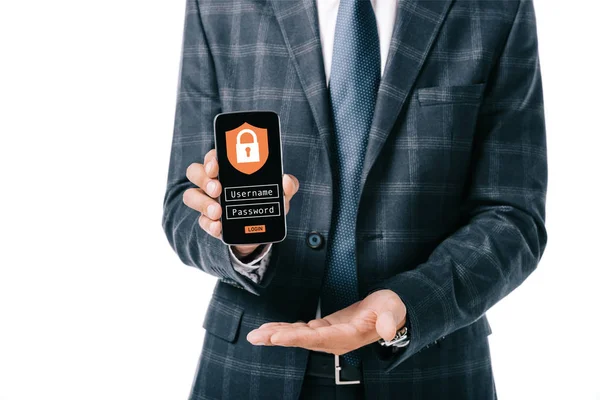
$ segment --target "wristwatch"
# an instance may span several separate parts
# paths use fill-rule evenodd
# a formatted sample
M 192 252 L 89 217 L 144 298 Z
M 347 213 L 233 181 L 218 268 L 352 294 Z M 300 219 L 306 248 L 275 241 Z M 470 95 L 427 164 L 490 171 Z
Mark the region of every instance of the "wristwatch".
M 387 341 L 382 338 L 377 341 L 381 346 L 388 347 L 406 347 L 410 342 L 408 327 L 406 325 L 399 329 L 396 334 L 392 340 Z

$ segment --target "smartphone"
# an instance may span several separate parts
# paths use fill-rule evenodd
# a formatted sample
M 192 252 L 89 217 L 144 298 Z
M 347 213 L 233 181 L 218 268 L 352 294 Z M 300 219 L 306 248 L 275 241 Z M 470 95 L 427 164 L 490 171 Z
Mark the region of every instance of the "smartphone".
M 222 209 L 222 242 L 231 245 L 256 244 L 272 243 L 284 240 L 287 230 L 284 208 L 284 196 L 282 184 L 283 166 L 279 116 L 273 111 L 246 111 L 218 114 L 214 119 L 214 128 L 215 144 L 219 169 L 218 178 L 222 186 L 222 192 L 219 199 Z

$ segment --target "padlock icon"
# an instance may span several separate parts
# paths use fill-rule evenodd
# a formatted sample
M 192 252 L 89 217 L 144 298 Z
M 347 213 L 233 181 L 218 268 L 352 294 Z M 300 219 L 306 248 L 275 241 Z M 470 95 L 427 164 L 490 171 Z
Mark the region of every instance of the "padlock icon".
M 260 162 L 260 156 L 259 152 L 258 139 L 256 134 L 253 130 L 249 129 L 243 129 L 237 134 L 236 145 L 236 155 L 238 163 L 245 163 Z M 253 138 L 252 142 L 248 143 L 241 143 L 241 139 L 244 134 L 250 134 Z
M 235 128 L 225 132 L 226 140 L 227 159 L 232 167 L 241 173 L 249 175 L 253 174 L 262 168 L 268 159 L 269 155 L 269 148 L 268 133 L 267 129 L 254 126 L 249 123 L 245 122 L 243 124 Z M 247 141 L 250 143 L 242 143 L 242 141 Z

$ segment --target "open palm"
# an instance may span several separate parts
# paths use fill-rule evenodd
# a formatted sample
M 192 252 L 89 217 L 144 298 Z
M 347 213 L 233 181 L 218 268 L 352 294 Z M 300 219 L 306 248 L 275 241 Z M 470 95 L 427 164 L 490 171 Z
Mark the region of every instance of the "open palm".
M 320 319 L 315 319 L 308 322 L 298 322 L 294 323 L 274 322 L 267 323 L 252 331 L 247 335 L 247 340 L 253 344 L 260 345 L 295 347 L 341 355 L 374 342 L 380 338 L 391 340 L 395 335 L 396 331 L 404 325 L 406 320 L 406 308 L 398 295 L 391 290 L 379 290 L 371 294 L 364 299 L 348 307 Z

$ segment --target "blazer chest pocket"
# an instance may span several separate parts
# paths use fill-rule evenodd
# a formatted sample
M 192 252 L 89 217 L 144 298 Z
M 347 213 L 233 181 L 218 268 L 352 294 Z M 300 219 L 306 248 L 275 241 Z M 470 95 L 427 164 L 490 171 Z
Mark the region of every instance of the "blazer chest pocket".
M 419 178 L 426 182 L 452 184 L 458 192 L 467 176 L 472 150 L 479 110 L 483 97 L 485 83 L 464 85 L 416 88 L 414 94 L 416 106 L 415 113 L 416 117 L 413 126 L 417 129 L 413 133 L 415 150 L 417 154 Z
M 418 136 L 435 140 L 443 140 L 447 144 L 460 149 L 469 144 L 475 129 L 479 107 L 481 103 L 485 84 L 478 84 L 459 86 L 433 87 L 420 88 L 415 92 L 419 104 L 417 126 Z
M 208 307 L 203 324 L 203 328 L 209 333 L 214 335 L 228 342 L 232 343 L 237 340 L 238 333 L 240 326 L 241 320 L 244 310 L 240 307 L 232 302 L 217 296 L 213 296 Z

